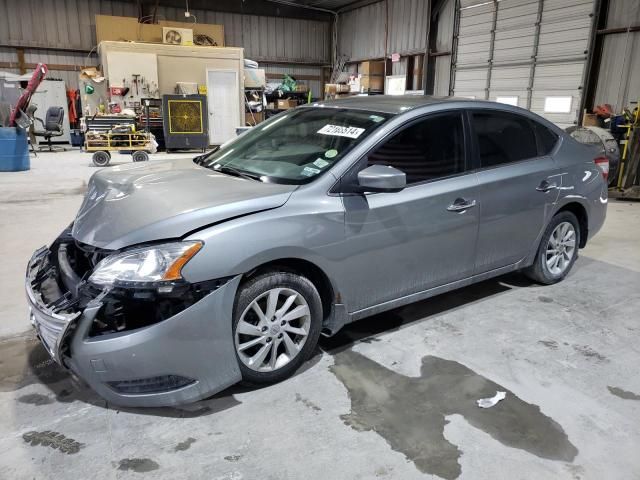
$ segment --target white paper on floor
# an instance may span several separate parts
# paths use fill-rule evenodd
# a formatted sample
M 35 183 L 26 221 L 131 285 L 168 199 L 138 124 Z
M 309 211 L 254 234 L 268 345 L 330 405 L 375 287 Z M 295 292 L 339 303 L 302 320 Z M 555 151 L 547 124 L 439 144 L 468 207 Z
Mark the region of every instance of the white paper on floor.
M 485 398 L 477 400 L 478 407 L 483 408 L 489 408 L 494 406 L 500 401 L 506 398 L 506 392 L 502 391 L 497 391 L 495 396 L 489 398 Z

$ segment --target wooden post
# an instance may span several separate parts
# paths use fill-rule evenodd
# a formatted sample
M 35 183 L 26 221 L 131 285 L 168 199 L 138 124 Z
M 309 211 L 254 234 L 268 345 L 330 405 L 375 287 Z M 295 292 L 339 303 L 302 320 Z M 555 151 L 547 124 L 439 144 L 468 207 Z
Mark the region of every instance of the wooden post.
M 18 63 L 18 68 L 20 72 L 20 74 L 25 74 L 27 71 L 25 60 L 24 49 L 22 48 L 17 48 L 16 51 Z

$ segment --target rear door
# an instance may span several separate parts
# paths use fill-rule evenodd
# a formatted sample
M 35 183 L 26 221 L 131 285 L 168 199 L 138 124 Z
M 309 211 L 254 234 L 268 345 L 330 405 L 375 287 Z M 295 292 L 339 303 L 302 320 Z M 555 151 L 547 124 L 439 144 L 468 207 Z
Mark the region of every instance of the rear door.
M 349 310 L 353 312 L 470 276 L 473 272 L 478 221 L 478 208 L 476 208 L 477 182 L 474 174 L 469 172 L 465 143 L 465 121 L 463 111 L 452 111 L 426 116 L 409 124 L 373 149 L 343 180 L 349 183 L 354 182 L 358 171 L 375 164 L 390 165 L 407 173 L 407 187 L 401 192 L 344 196 L 347 252 L 342 265 L 349 301 Z
M 561 178 L 552 157 L 548 154 L 557 139 L 546 127 L 521 115 L 509 112 L 489 110 L 470 110 L 470 116 L 475 146 L 480 207 L 476 267 L 477 274 L 516 263 L 531 252 L 539 234 L 546 224 L 561 187 Z

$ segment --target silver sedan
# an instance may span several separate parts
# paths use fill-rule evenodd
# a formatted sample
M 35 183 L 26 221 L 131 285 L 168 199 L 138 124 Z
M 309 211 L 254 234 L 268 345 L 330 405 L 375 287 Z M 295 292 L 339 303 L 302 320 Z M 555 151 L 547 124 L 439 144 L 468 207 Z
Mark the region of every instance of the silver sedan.
M 92 177 L 86 198 L 75 220 L 51 245 L 36 252 L 28 265 L 26 286 L 33 325 L 50 355 L 112 403 L 133 406 L 173 405 L 205 398 L 241 380 L 255 385 L 279 381 L 292 374 L 312 353 L 320 335 L 332 335 L 349 322 L 519 269 L 543 285 L 558 282 L 569 273 L 581 249 L 602 226 L 606 213 L 608 160 L 590 147 L 578 143 L 547 120 L 516 107 L 463 98 L 359 97 L 313 104 L 284 112 L 216 150 L 195 159 L 156 161 L 101 170 Z

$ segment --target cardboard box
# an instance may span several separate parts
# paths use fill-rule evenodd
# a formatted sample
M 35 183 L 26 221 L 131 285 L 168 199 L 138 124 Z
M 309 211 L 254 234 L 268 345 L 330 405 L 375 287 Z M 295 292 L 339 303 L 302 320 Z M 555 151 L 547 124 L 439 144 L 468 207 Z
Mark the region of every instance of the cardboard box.
M 266 86 L 266 75 L 264 69 L 254 69 L 244 68 L 244 84 L 245 88 L 262 88 Z
M 329 95 L 333 95 L 337 93 L 343 93 L 350 92 L 350 85 L 346 84 L 325 84 L 325 94 Z
M 385 72 L 385 61 L 366 61 L 360 63 L 358 70 L 362 75 L 380 75 L 384 76 Z
M 305 84 L 300 83 L 296 83 L 295 93 L 296 92 L 300 93 L 304 93 L 308 92 L 308 86 Z
M 583 126 L 594 126 L 599 127 L 600 123 L 597 115 L 595 114 L 584 113 L 582 122 Z
M 367 91 L 384 91 L 384 76 L 378 75 L 362 75 L 360 79 L 360 85 L 362 90 L 366 92 Z
M 264 121 L 264 111 L 260 111 L 262 112 L 246 112 L 245 115 L 245 120 L 247 124 L 248 125 L 252 125 L 252 126 L 261 122 Z
M 294 99 L 281 99 L 277 100 L 277 108 L 282 110 L 284 109 L 288 109 L 295 108 L 297 105 L 297 101 Z

